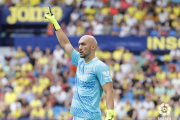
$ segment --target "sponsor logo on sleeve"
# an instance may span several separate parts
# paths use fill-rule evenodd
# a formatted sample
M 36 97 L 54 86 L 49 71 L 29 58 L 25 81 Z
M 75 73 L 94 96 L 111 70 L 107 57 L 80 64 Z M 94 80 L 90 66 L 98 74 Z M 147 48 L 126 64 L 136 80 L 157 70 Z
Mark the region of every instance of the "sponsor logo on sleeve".
M 105 63 L 101 63 L 102 67 L 103 66 L 107 65 Z
M 105 77 L 104 79 L 106 79 L 111 78 L 110 73 L 109 71 L 106 71 L 102 72 Z

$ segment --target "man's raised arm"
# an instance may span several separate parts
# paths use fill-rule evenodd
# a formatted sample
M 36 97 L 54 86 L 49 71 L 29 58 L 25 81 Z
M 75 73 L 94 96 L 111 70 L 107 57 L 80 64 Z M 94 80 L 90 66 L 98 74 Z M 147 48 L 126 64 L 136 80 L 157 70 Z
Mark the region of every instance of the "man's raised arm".
M 45 14 L 45 19 L 48 19 L 50 21 L 53 26 L 54 27 L 57 38 L 60 44 L 65 51 L 69 58 L 71 59 L 71 54 L 73 50 L 74 49 L 66 35 L 65 35 L 63 31 L 62 31 L 60 26 L 56 20 L 54 15 L 52 13 L 49 7 L 48 8 L 48 12 L 49 13 Z

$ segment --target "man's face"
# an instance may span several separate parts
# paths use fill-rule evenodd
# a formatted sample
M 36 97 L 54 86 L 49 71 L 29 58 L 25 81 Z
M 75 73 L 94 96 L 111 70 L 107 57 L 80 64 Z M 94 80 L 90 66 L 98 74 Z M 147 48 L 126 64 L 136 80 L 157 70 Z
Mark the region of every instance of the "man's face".
M 80 56 L 81 58 L 85 58 L 89 56 L 91 53 L 91 49 L 90 42 L 87 41 L 87 39 L 80 39 L 78 45 L 79 43 L 79 50 Z
M 36 51 L 39 52 L 40 50 L 40 48 L 38 47 L 36 47 Z
M 56 47 L 57 50 L 60 50 L 60 46 L 58 44 Z

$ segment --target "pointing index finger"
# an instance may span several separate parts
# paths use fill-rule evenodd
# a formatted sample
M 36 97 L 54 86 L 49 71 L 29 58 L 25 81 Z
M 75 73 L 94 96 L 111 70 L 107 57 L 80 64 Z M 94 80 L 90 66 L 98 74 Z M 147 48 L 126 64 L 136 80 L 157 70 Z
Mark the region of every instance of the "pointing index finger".
M 50 15 L 51 17 L 52 15 L 52 13 L 50 7 L 48 7 L 48 12 Z

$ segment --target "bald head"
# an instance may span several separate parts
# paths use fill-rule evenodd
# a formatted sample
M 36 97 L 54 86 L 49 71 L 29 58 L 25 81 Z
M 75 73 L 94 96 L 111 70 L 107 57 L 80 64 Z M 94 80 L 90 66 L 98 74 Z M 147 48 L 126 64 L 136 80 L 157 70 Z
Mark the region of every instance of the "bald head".
M 91 46 L 94 46 L 96 50 L 97 46 L 97 42 L 95 38 L 93 36 L 89 35 L 84 35 L 84 37 L 83 35 L 79 41 L 80 43 L 81 41 L 85 42 Z

